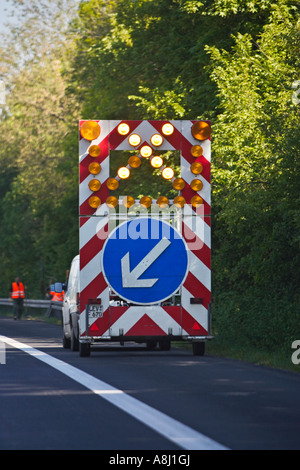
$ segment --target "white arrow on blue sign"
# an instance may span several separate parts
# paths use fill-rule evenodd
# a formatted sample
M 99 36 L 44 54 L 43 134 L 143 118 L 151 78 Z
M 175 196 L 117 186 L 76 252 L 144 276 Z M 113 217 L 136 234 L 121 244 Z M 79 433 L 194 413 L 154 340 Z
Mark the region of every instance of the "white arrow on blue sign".
M 105 242 L 102 253 L 102 270 L 107 283 L 116 294 L 130 303 L 145 305 L 161 302 L 169 298 L 176 292 L 185 280 L 188 270 L 188 256 L 186 244 L 181 235 L 170 224 L 158 219 L 141 217 L 124 222 L 112 231 Z

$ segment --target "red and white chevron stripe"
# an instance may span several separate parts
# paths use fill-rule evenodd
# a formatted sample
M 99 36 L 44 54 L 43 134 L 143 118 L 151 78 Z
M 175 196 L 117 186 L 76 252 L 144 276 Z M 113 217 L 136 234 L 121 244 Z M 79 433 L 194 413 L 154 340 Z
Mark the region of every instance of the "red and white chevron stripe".
M 80 175 L 79 202 L 80 224 L 80 324 L 81 336 L 104 338 L 114 337 L 173 336 L 180 337 L 207 336 L 210 330 L 209 307 L 211 300 L 211 268 L 210 261 L 211 255 L 210 236 L 210 139 L 199 142 L 191 135 L 191 127 L 195 121 L 100 121 L 101 132 L 99 137 L 91 142 L 81 138 L 79 143 Z M 128 141 L 128 136 L 118 135 L 117 128 L 121 122 L 126 122 L 130 127 L 130 133 L 138 133 L 143 139 L 137 150 L 146 143 L 151 146 L 150 138 L 155 133 L 161 133 L 162 124 L 169 122 L 175 127 L 172 135 L 164 137 L 164 143 L 158 150 L 181 150 L 181 176 L 187 184 L 180 194 L 185 198 L 187 204 L 183 209 L 182 233 L 189 249 L 189 271 L 181 290 L 181 305 L 175 306 L 164 305 L 144 306 L 110 306 L 110 292 L 101 270 L 101 256 L 103 244 L 108 235 L 108 221 L 106 199 L 110 194 L 106 184 L 107 179 L 116 175 L 109 175 L 109 150 L 133 150 Z M 86 324 L 85 310 L 89 299 L 100 298 L 103 306 L 103 317 Z M 88 182 L 96 176 L 90 174 L 88 168 L 91 161 L 98 161 L 101 165 L 101 172 L 96 177 L 101 182 L 101 188 L 96 193 L 89 190 Z M 191 198 L 198 193 L 203 199 L 202 214 L 189 205 Z M 198 160 L 203 165 L 203 172 L 197 176 L 191 173 L 190 164 Z M 204 187 L 197 193 L 191 189 L 190 184 L 194 178 L 201 179 Z M 96 209 L 89 207 L 88 200 L 93 195 L 100 197 L 102 204 Z M 191 146 L 200 144 L 203 149 L 203 156 L 196 158 L 191 155 Z M 98 145 L 101 150 L 100 156 L 95 158 L 91 157 L 88 150 L 91 145 Z M 202 305 L 192 304 L 190 298 L 202 298 Z

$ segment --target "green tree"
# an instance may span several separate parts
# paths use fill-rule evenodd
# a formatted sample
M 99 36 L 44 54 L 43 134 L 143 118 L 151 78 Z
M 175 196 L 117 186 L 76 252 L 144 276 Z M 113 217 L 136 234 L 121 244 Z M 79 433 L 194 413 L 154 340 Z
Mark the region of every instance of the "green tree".
M 83 104 L 84 113 L 91 118 L 101 115 L 105 118 L 118 118 L 122 112 L 125 118 L 195 118 L 199 117 L 212 119 L 216 115 L 218 101 L 215 96 L 216 87 L 209 77 L 206 67 L 209 62 L 209 57 L 204 50 L 207 45 L 229 49 L 233 42 L 232 34 L 250 32 L 255 37 L 259 34 L 270 13 L 272 2 L 268 0 L 261 2 L 227 0 L 223 1 L 145 0 L 140 1 L 130 0 L 108 1 L 92 0 L 80 4 L 80 18 L 76 24 L 78 34 L 72 81 L 76 82 Z
M 1 141 L 0 151 L 1 173 L 1 222 L 0 234 L 2 271 L 1 276 L 2 295 L 6 297 L 9 283 L 17 272 L 22 275 L 32 296 L 40 295 L 40 266 L 42 262 L 48 278 L 64 280 L 66 269 L 78 249 L 77 219 L 74 208 L 78 207 L 77 196 L 78 187 L 77 170 L 77 131 L 79 106 L 71 96 L 66 94 L 65 74 L 68 64 L 66 49 L 70 44 L 61 25 L 65 23 L 65 10 L 60 14 L 56 7 L 65 5 L 69 2 L 61 2 L 52 9 L 40 2 L 23 2 L 18 11 L 25 15 L 3 40 L 0 53 L 2 59 L 1 72 L 7 84 L 6 108 L 2 114 L 0 123 Z M 11 40 L 14 47 L 7 47 Z M 43 27 L 46 19 L 48 27 Z M 56 27 L 60 28 L 57 35 Z
M 300 284 L 299 229 L 300 218 L 299 209 L 299 109 L 292 102 L 292 84 L 299 74 L 299 12 L 290 4 L 282 2 L 273 6 L 269 19 L 257 39 L 248 34 L 238 34 L 235 38 L 235 45 L 230 52 L 213 47 L 207 48 L 211 56 L 211 76 L 218 87 L 219 106 L 220 112 L 214 124 L 214 160 L 215 228 L 214 275 L 218 329 L 230 336 L 239 331 L 238 339 L 274 349 L 284 346 L 289 349 L 294 334 L 299 335 L 299 288 Z

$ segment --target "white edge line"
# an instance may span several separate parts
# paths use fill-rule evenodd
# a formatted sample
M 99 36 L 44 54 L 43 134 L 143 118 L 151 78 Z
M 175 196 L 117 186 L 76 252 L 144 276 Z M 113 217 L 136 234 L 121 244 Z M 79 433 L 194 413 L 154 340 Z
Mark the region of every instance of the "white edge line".
M 10 338 L 4 336 L 0 336 L 0 341 L 21 350 L 52 367 L 93 392 L 155 431 L 184 449 L 191 450 L 229 450 L 228 448 L 159 411 L 152 408 L 148 405 L 134 398 L 122 391 L 64 362 L 30 346 Z

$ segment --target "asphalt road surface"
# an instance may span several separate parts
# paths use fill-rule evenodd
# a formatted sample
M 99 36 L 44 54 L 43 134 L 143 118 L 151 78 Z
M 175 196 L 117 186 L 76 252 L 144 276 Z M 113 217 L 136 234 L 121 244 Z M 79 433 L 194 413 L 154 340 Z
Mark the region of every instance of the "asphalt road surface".
M 92 351 L 90 358 L 80 358 L 79 354 L 62 348 L 60 327 L 39 322 L 25 320 L 17 321 L 7 318 L 0 318 L 0 360 L 0 435 L 0 449 L 68 449 L 95 449 L 117 451 L 135 450 L 176 451 L 187 452 L 194 449 L 230 449 L 234 450 L 279 449 L 300 449 L 300 375 L 211 356 L 196 357 L 188 350 L 173 348 L 169 351 L 148 350 L 142 345 L 104 345 Z

